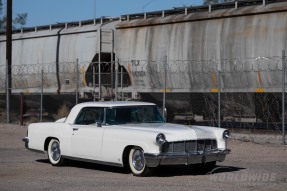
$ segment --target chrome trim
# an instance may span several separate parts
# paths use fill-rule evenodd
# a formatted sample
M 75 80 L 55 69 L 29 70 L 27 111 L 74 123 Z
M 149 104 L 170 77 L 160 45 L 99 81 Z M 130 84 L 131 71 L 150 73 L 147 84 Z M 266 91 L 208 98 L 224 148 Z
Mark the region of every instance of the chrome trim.
M 186 153 L 184 152 L 190 153 L 197 152 L 201 152 L 205 150 L 210 151 L 217 150 L 217 143 L 216 139 L 199 139 L 197 140 L 188 140 L 184 141 L 166 142 L 164 143 L 161 151 L 164 153 Z
M 62 155 L 62 157 L 65 157 L 63 158 L 72 160 L 76 161 L 80 161 L 85 162 L 98 164 L 111 166 L 120 167 L 124 167 L 123 164 L 119 163 L 114 163 L 101 161 L 90 159 L 86 159 L 77 157 L 67 156 Z
M 157 135 L 156 138 L 156 142 L 160 145 L 164 144 L 166 141 L 165 135 L 161 133 Z
M 58 161 L 60 159 L 61 155 L 60 146 L 58 141 L 54 141 L 51 146 L 50 151 L 50 156 L 54 161 Z
M 30 149 L 28 147 L 29 139 L 30 138 L 26 137 L 21 140 L 24 142 L 25 142 L 25 148 L 28 149 Z
M 226 140 L 230 138 L 230 131 L 228 130 L 226 130 L 224 131 L 222 136 L 224 137 L 222 138 Z
M 135 150 L 135 151 L 132 156 L 132 162 L 133 166 L 136 170 L 141 171 L 144 167 L 145 163 L 144 156 L 143 152 L 140 150 Z
M 185 152 L 177 153 L 163 153 L 159 154 L 145 153 L 144 155 L 147 167 L 156 167 L 160 165 L 178 165 L 183 164 L 187 165 L 192 164 L 203 163 L 215 161 L 224 161 L 227 153 L 228 154 L 232 151 L 229 149 L 216 149 L 214 150 L 206 151 L 188 152 L 190 153 Z

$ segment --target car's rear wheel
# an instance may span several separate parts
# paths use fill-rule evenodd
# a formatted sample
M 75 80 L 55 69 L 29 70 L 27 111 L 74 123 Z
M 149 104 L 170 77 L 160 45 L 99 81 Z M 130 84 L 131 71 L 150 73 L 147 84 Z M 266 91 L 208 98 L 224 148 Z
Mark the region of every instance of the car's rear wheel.
M 131 171 L 132 172 L 134 176 L 148 176 L 152 174 L 153 172 L 153 168 L 150 168 L 146 166 L 145 161 L 144 154 L 142 149 L 138 147 L 134 147 L 130 150 L 129 155 L 129 164 Z
M 51 139 L 48 146 L 48 156 L 50 163 L 54 166 L 62 166 L 64 163 L 64 159 L 61 154 L 60 146 L 60 142 L 56 139 Z

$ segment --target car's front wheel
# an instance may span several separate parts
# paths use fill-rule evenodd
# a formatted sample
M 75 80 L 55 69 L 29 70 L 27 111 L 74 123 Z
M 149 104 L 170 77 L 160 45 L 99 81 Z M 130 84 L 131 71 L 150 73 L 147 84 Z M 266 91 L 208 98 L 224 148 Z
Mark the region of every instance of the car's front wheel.
M 145 161 L 144 154 L 142 149 L 138 147 L 134 147 L 130 150 L 129 155 L 129 165 L 132 173 L 136 176 L 148 176 L 152 174 L 153 173 L 153 169 L 146 166 Z
M 62 166 L 64 163 L 64 159 L 61 154 L 60 146 L 60 142 L 56 139 L 51 139 L 48 146 L 48 156 L 50 163 L 54 166 Z

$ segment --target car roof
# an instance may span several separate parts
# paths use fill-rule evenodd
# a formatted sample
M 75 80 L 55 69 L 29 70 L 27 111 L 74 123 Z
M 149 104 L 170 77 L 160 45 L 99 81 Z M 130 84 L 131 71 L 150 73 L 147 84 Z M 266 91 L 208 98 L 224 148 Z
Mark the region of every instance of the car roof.
M 131 101 L 104 101 L 102 102 L 85 102 L 78 104 L 79 106 L 84 107 L 90 106 L 105 107 L 109 107 L 126 106 L 135 106 L 152 105 L 156 105 L 153 103 L 147 102 Z
M 65 122 L 66 123 L 70 123 L 72 124 L 77 116 L 81 109 L 85 107 L 112 107 L 129 106 L 154 106 L 157 104 L 147 102 L 129 101 L 104 101 L 102 102 L 85 102 L 75 105 L 72 109 Z

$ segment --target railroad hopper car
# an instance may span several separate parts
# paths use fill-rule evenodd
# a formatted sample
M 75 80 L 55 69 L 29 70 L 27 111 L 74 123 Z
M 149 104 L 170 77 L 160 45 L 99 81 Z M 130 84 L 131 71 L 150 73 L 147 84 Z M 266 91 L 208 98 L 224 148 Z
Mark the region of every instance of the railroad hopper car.
M 28 28 L 14 31 L 13 36 L 12 73 L 13 77 L 12 86 L 12 95 L 21 92 L 31 95 L 40 93 L 39 80 L 39 74 L 43 69 L 44 77 L 44 94 L 52 96 L 74 95 L 77 90 L 81 99 L 103 100 L 114 99 L 134 100 L 138 99 L 155 102 L 161 105 L 163 97 L 163 91 L 166 91 L 166 105 L 169 111 L 168 120 L 180 119 L 181 114 L 190 117 L 196 115 L 208 118 L 213 117 L 205 112 L 211 107 L 205 101 L 216 102 L 217 92 L 221 91 L 232 97 L 241 96 L 241 98 L 231 103 L 233 109 L 240 104 L 242 115 L 263 118 L 261 100 L 279 99 L 281 78 L 280 74 L 281 64 L 280 58 L 282 51 L 286 49 L 287 43 L 287 1 L 261 1 L 256 0 L 232 2 L 205 6 L 175 8 L 171 10 L 125 15 L 118 18 L 110 18 L 104 17 L 100 19 Z M 0 86 L 0 94 L 5 95 L 5 43 L 5 33 L 0 35 L 0 65 L 1 69 Z M 222 114 L 228 116 L 236 115 L 236 110 L 234 114 Z M 226 109 L 230 105 L 227 100 Z M 251 105 L 249 99 L 253 100 Z

